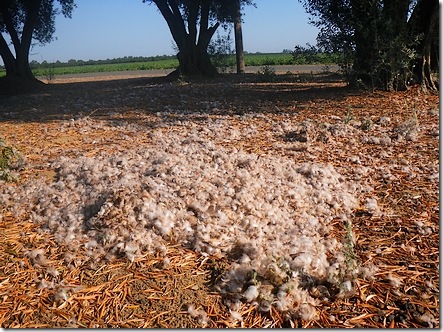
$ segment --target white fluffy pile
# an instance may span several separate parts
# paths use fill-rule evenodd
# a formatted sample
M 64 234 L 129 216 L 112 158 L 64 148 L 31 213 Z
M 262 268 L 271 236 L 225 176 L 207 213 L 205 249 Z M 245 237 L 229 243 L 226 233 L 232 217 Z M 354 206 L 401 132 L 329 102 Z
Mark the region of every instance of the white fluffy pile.
M 57 179 L 49 185 L 43 181 L 30 183 L 22 187 L 4 187 L 0 193 L 1 199 L 23 211 L 31 209 L 31 220 L 44 223 L 44 228 L 54 235 L 57 242 L 67 244 L 73 251 L 84 245 L 93 261 L 103 256 L 126 255 L 130 260 L 146 252 L 165 251 L 166 241 L 177 241 L 201 253 L 228 257 L 233 261 L 232 268 L 220 279 L 219 288 L 228 300 L 234 313 L 242 301 L 257 303 L 261 310 L 268 311 L 271 305 L 282 311 L 291 310 L 304 319 L 315 319 L 318 298 L 312 290 L 321 284 L 341 286 L 348 292 L 350 283 L 342 278 L 346 260 L 341 240 L 330 235 L 332 220 L 347 221 L 352 209 L 356 207 L 360 189 L 356 184 L 348 183 L 332 166 L 313 163 L 298 164 L 288 158 L 273 156 L 262 156 L 217 146 L 210 140 L 202 138 L 198 130 L 192 129 L 184 133 L 152 133 L 153 146 L 112 154 L 102 153 L 95 157 L 61 158 L 53 163 L 52 168 L 57 171 Z M 165 254 L 164 263 L 169 263 Z

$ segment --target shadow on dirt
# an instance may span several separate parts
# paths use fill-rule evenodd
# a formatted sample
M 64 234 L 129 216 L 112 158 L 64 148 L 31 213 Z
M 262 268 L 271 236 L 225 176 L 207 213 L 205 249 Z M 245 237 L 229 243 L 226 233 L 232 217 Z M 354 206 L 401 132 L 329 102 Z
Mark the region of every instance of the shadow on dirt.
M 296 108 L 300 110 L 305 102 L 341 99 L 359 92 L 348 87 L 340 75 L 334 73 L 304 74 L 283 74 L 272 76 L 267 83 L 256 74 L 224 74 L 215 79 L 207 80 L 173 80 L 169 77 L 136 78 L 89 82 L 48 84 L 33 92 L 0 95 L 0 121 L 46 121 L 75 119 L 85 117 L 99 117 L 103 120 L 109 117 L 130 112 L 161 115 L 167 121 L 185 120 L 188 116 L 227 115 L 239 115 L 263 113 L 264 114 L 287 111 Z

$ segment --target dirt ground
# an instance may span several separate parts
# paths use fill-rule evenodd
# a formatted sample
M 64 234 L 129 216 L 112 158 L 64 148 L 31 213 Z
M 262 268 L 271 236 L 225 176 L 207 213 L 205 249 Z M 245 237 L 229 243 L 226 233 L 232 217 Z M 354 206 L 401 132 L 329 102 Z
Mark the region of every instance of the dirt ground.
M 254 125 L 258 130 L 256 137 L 213 142 L 221 146 L 232 146 L 261 155 L 280 155 L 299 161 L 319 161 L 339 167 L 345 163 L 354 163 L 368 168 L 364 176 L 375 189 L 379 206 L 385 213 L 380 214 L 363 205 L 354 211 L 355 254 L 361 264 L 371 263 L 379 268 L 372 277 L 355 279 L 355 291 L 350 296 L 320 303 L 318 319 L 310 321 L 272 309 L 268 312 L 259 312 L 254 305 L 245 303 L 238 311 L 242 318 L 232 315 L 214 286 L 216 280 L 230 264 L 229 258 L 202 256 L 173 242 L 167 247 L 170 264 L 164 267 L 156 255 L 147 255 L 132 262 L 120 259 L 93 264 L 65 256 L 52 237 L 30 221 L 29 214 L 15 216 L 13 207 L 0 203 L 0 326 L 5 328 L 50 327 L 299 327 L 392 327 L 439 327 L 439 95 L 423 93 L 417 86 L 402 92 L 367 92 L 350 89 L 337 74 L 278 74 L 270 83 L 255 74 L 230 74 L 208 81 L 171 81 L 165 77 L 109 77 L 83 81 L 76 78 L 60 78 L 34 92 L 0 97 L 0 138 L 19 151 L 24 160 L 17 170 L 18 182 L 0 182 L 0 186 L 17 186 L 40 177 L 53 182 L 56 173 L 47 165 L 59 156 L 93 155 L 117 148 L 123 151 L 142 145 L 150 145 L 148 131 L 170 132 L 187 130 L 187 123 L 205 124 L 212 119 L 223 118 L 236 128 Z M 96 131 L 84 133 L 74 125 L 68 130 L 60 130 L 62 124 L 71 121 L 105 122 L 116 127 L 132 123 L 143 126 L 147 132 L 140 134 L 103 131 L 99 126 Z M 289 135 L 282 137 L 268 135 L 272 123 L 279 122 L 312 123 L 316 130 L 307 133 L 306 140 Z M 354 136 L 338 135 L 320 129 L 331 123 L 349 126 Z M 337 224 L 333 235 L 342 240 L 345 232 L 343 225 Z M 58 267 L 53 271 L 44 268 L 49 262 Z M 52 280 L 53 285 L 42 285 L 42 280 Z

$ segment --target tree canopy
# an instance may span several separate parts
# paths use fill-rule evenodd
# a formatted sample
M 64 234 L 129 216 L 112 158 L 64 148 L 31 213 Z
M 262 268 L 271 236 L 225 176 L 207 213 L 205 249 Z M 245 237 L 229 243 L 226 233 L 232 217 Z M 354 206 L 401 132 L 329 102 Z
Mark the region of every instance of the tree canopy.
M 321 29 L 316 42 L 326 51 L 341 52 L 345 61 L 352 63 L 352 69 L 349 74 L 351 83 L 361 84 L 373 87 L 380 87 L 387 90 L 404 89 L 414 76 L 424 87 L 435 89 L 436 87 L 431 76 L 431 69 L 435 69 L 438 62 L 438 52 L 431 52 L 438 49 L 438 35 L 439 7 L 438 0 L 300 0 L 308 13 L 312 15 L 311 23 Z
M 211 62 L 207 50 L 210 42 L 216 30 L 222 25 L 234 22 L 239 9 L 246 5 L 253 5 L 252 0 L 240 0 L 236 1 L 228 0 L 143 0 L 143 2 L 154 3 L 166 21 L 179 51 L 177 55 L 179 62 L 178 72 L 186 76 L 211 76 L 217 73 L 215 66 Z
M 41 44 L 46 44 L 53 40 L 53 35 L 55 31 L 55 16 L 61 12 L 66 17 L 70 17 L 75 5 L 74 0 L 57 0 L 60 5 L 60 9 L 55 7 L 55 0 L 1 0 L 0 5 L 0 54 L 5 65 L 6 72 L 6 76 L 26 80 L 35 80 L 29 66 L 29 52 L 33 40 Z M 10 47 L 8 42 L 4 37 L 9 35 L 13 51 Z

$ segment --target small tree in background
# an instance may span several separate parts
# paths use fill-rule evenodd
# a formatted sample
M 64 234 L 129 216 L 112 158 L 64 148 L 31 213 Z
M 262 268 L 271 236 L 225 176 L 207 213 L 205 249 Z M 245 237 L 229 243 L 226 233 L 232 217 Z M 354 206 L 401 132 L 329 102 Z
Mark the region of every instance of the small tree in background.
M 318 55 L 321 51 L 320 49 L 307 43 L 305 47 L 298 45 L 295 46 L 293 51 L 292 54 L 294 61 L 295 64 L 314 64 L 318 62 L 319 62 Z
M 229 29 L 225 35 L 221 35 L 217 32 L 216 38 L 213 38 L 208 47 L 208 53 L 210 57 L 212 64 L 219 70 L 217 71 L 225 72 L 232 64 L 230 60 L 230 57 L 233 52 L 231 48 L 232 41 L 230 37 L 230 31 Z
M 34 40 L 41 44 L 46 44 L 53 40 L 53 35 L 55 31 L 55 17 L 60 11 L 54 7 L 54 0 L 0 0 L 0 56 L 2 57 L 6 71 L 6 77 L 24 81 L 37 81 L 32 73 L 29 63 L 29 53 L 32 41 Z M 71 13 L 75 6 L 74 0 L 56 0 L 60 3 L 62 14 L 66 17 L 71 17 Z M 10 48 L 8 42 L 5 40 L 4 35 L 9 35 L 14 53 Z

